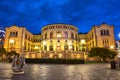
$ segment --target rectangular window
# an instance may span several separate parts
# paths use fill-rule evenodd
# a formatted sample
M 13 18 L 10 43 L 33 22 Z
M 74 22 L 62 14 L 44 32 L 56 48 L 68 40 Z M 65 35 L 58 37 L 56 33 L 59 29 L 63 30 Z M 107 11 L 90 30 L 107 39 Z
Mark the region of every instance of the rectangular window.
M 18 36 L 18 32 L 17 33 L 16 31 L 15 36 Z
M 108 30 L 106 31 L 107 35 L 109 35 L 109 31 Z
M 49 49 L 51 51 L 53 51 L 53 46 L 51 45 Z
M 103 35 L 103 30 L 100 30 L 100 34 Z
M 109 34 L 109 30 L 100 30 L 100 34 L 106 36 L 110 35 Z
M 109 47 L 109 39 L 108 38 L 104 38 L 102 42 L 103 42 L 103 47 Z

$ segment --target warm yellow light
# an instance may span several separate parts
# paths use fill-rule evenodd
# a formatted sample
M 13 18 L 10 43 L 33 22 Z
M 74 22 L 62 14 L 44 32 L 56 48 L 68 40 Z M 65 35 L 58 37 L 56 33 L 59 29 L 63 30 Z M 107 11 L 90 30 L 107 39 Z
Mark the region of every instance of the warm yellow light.
M 62 54 L 59 54 L 59 58 L 63 57 L 62 56 Z
M 39 47 L 37 46 L 35 46 L 35 49 L 39 49 Z
M 120 58 L 120 53 L 118 53 L 118 58 Z
M 110 46 L 111 49 L 115 48 L 113 47 L 115 46 Z
M 58 45 L 56 46 L 60 46 L 60 42 L 56 44 Z
M 81 43 L 84 44 L 85 42 L 84 38 L 83 40 L 82 38 Z
M 8 42 L 13 43 L 14 43 L 14 40 L 11 40 Z
M 54 57 L 53 56 L 53 54 L 50 54 L 50 58 Z
M 43 41 L 43 45 L 46 45 L 46 41 Z
M 57 35 L 57 37 L 61 37 L 61 33 L 58 32 Z
M 118 56 L 120 59 L 120 54 Z
M 72 49 L 72 46 L 69 46 L 70 49 Z
M 70 41 L 69 40 L 68 45 L 71 45 L 73 43 Z

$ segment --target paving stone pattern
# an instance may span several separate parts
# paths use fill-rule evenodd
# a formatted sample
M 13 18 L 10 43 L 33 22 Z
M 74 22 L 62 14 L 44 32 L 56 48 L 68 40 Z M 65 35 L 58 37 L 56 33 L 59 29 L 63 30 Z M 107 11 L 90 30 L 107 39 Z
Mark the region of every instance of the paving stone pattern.
M 67 65 L 63 64 L 27 64 L 26 68 L 25 69 L 25 73 L 23 74 L 12 74 L 11 65 L 10 63 L 0 63 L 0 80 L 120 80 L 120 70 L 111 70 L 110 68 L 110 64 L 78 64 L 72 65 L 74 64 L 70 65 L 66 64 Z

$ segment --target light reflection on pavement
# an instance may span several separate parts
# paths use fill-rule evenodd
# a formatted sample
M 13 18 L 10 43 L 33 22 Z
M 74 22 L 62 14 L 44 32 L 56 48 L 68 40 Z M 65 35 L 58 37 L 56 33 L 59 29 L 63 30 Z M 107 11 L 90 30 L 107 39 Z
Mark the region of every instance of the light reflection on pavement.
M 110 64 L 79 64 L 71 65 L 65 64 L 67 65 L 63 64 L 27 64 L 27 67 L 25 69 L 25 73 L 23 74 L 12 74 L 11 65 L 10 63 L 0 63 L 0 80 L 120 80 L 120 71 L 116 70 L 111 70 L 110 68 Z

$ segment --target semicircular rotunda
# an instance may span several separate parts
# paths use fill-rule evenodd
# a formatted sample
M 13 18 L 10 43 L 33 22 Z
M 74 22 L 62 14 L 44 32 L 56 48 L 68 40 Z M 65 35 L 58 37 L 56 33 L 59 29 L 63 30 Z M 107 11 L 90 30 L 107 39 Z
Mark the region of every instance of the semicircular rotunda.
M 53 25 L 48 25 L 42 28 L 42 34 L 41 32 L 42 38 L 42 43 L 41 41 L 42 45 L 42 50 L 45 51 L 52 51 L 61 52 L 65 51 L 63 52 L 70 51 L 77 51 L 78 49 L 78 40 L 77 42 L 78 35 L 78 31 L 77 27 L 71 25 L 63 24 L 51 24 Z

